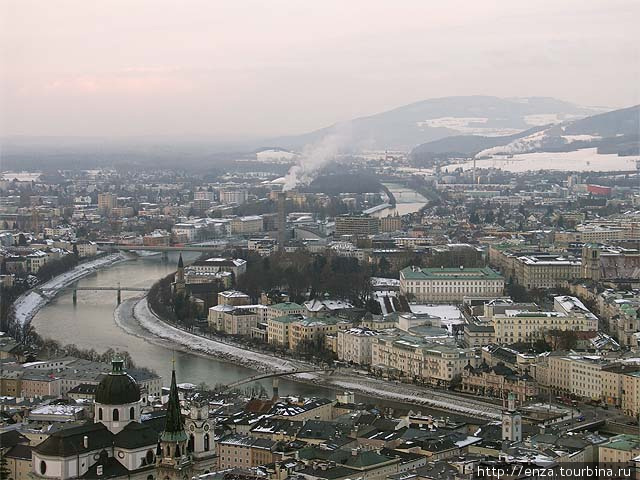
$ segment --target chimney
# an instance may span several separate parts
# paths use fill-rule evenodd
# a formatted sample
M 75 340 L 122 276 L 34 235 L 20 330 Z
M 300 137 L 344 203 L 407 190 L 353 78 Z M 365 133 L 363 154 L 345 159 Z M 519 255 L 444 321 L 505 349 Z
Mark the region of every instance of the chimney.
M 89 447 L 89 437 L 85 435 L 83 438 L 83 445 L 85 449 L 88 449 Z
M 279 381 L 278 377 L 274 377 L 272 381 L 272 385 L 273 393 L 272 400 L 274 401 L 278 401 L 279 397 Z

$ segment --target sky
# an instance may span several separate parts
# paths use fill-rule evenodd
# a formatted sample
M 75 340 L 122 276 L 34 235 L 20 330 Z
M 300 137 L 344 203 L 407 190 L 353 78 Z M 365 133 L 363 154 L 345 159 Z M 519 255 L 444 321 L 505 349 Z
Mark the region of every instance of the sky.
M 3 0 L 0 4 L 0 136 L 97 136 L 104 137 L 157 136 L 235 139 L 301 133 L 428 98 L 463 95 L 550 96 L 584 105 L 622 107 L 640 103 L 640 2 L 636 0 L 416 0 L 268 0 L 173 0 Z

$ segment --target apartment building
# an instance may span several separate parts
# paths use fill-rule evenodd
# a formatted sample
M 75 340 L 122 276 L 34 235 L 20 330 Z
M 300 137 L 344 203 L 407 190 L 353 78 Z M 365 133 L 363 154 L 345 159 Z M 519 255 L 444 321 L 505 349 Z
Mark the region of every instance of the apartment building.
M 514 303 L 512 307 L 501 307 L 498 314 L 494 308 L 485 309 L 485 314 L 493 327 L 496 342 L 509 344 L 519 342 L 529 342 L 543 338 L 548 331 L 598 331 L 598 319 L 577 298 L 568 296 L 556 296 L 554 300 L 554 311 L 543 312 L 539 311 L 532 311 L 531 304 L 526 304 L 521 307 Z
M 295 350 L 304 345 L 314 345 L 322 346 L 324 337 L 328 335 L 334 335 L 340 330 L 346 330 L 351 324 L 334 317 L 310 318 L 304 317 L 289 324 L 289 349 Z
M 361 236 L 373 235 L 379 233 L 380 223 L 378 218 L 367 215 L 340 215 L 335 218 L 335 236 L 339 237 L 344 235 Z
M 282 316 L 267 318 L 267 339 L 268 343 L 282 347 L 289 348 L 290 328 L 292 323 L 303 319 L 302 314 L 291 314 Z
M 262 217 L 258 215 L 249 216 L 237 217 L 233 218 L 230 222 L 231 234 L 242 235 L 257 233 L 263 231 L 263 221 Z
M 621 408 L 625 415 L 629 415 L 637 419 L 640 414 L 640 371 L 629 373 L 622 375 L 622 389 L 623 393 L 621 405 Z
M 237 434 L 233 434 L 222 438 L 216 442 L 216 446 L 219 469 L 246 468 L 269 464 L 276 460 L 275 450 L 277 442 L 268 439 L 260 438 L 254 438 L 250 436 Z
M 253 238 L 248 240 L 247 245 L 248 251 L 252 251 L 257 253 L 263 257 L 267 257 L 275 253 L 278 249 L 277 240 L 269 238 Z
M 270 305 L 268 305 L 267 314 L 267 319 L 273 319 L 279 317 L 290 315 L 296 315 L 300 316 L 306 313 L 305 307 L 294 302 L 283 302 Z
M 420 302 L 443 303 L 453 302 L 460 303 L 465 296 L 502 296 L 504 288 L 504 278 L 492 269 L 488 268 L 423 268 L 411 266 L 400 271 L 400 292 Z
M 112 209 L 117 207 L 117 197 L 115 194 L 107 193 L 98 193 L 98 209 L 102 212 L 106 213 L 110 213 Z
M 421 380 L 432 385 L 449 385 L 454 377 L 462 374 L 464 367 L 470 363 L 474 364 L 476 359 L 472 349 L 465 349 L 425 342 L 416 337 L 391 337 L 382 335 L 373 338 L 372 345 L 372 368 L 397 376 Z
M 337 332 L 337 342 L 336 349 L 339 360 L 360 365 L 370 365 L 372 360 L 372 348 L 373 338 L 379 335 L 378 331 L 363 327 L 354 327 L 347 330 Z

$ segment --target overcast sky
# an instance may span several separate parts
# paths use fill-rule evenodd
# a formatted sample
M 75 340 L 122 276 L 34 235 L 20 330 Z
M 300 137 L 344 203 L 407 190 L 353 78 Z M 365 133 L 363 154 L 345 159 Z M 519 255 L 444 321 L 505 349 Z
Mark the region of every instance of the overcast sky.
M 640 39 L 639 34 L 640 4 L 639 0 L 448 0 L 386 1 L 364 0 L 264 0 L 254 1 L 232 0 L 108 0 L 3 0 L 0 4 L 0 102 L 0 135 L 128 136 L 140 135 L 203 136 L 222 138 L 299 133 L 358 116 L 367 115 L 423 99 L 454 95 L 551 96 L 585 105 L 628 106 L 640 102 Z

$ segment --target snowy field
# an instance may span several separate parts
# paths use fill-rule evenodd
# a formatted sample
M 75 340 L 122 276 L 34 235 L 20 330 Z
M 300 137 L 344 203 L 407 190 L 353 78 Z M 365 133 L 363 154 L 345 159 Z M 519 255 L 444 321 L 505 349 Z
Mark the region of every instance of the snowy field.
M 71 270 L 55 277 L 23 295 L 17 299 L 14 305 L 15 318 L 20 325 L 28 324 L 38 311 L 55 297 L 59 291 L 99 269 L 120 261 L 124 261 L 127 257 L 121 253 L 115 253 L 95 260 L 82 263 Z
M 511 157 L 504 155 L 495 155 L 491 158 L 476 160 L 476 168 L 495 168 L 516 173 L 539 170 L 574 171 L 578 172 L 591 171 L 636 171 L 636 162 L 640 160 L 640 156 L 619 156 L 615 154 L 598 154 L 596 148 L 588 148 L 569 152 L 540 152 L 520 154 L 515 154 Z M 473 168 L 474 162 L 473 160 L 462 163 L 446 165 L 443 169 L 452 171 L 458 168 L 469 170 Z

